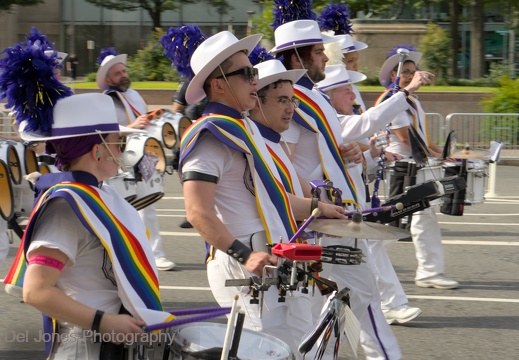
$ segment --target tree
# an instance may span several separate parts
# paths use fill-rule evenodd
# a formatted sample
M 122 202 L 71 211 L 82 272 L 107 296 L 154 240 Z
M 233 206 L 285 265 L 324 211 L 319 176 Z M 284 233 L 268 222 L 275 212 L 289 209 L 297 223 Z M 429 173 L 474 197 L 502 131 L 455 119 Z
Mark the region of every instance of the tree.
M 434 81 L 445 78 L 449 67 L 449 61 L 451 57 L 450 48 L 451 40 L 443 29 L 435 23 L 429 22 L 427 26 L 427 32 L 425 36 L 423 36 L 420 42 L 419 50 L 423 55 L 427 68 L 436 75 Z
M 484 54 L 485 50 L 484 39 L 484 0 L 470 0 L 471 20 L 471 31 L 470 52 L 471 50 L 470 59 L 470 78 L 474 79 L 483 77 L 485 70 L 485 59 Z
M 44 2 L 44 0 L 0 0 L 0 11 L 6 11 L 10 10 L 12 5 L 29 6 L 39 4 Z
M 141 9 L 146 10 L 153 22 L 153 29 L 161 28 L 161 16 L 163 11 L 170 10 L 178 10 L 182 5 L 187 4 L 196 3 L 196 0 L 85 0 L 99 7 L 126 12 L 134 11 Z M 232 7 L 227 2 L 227 0 L 203 0 L 208 4 L 216 8 L 218 13 L 221 15 L 225 15 Z

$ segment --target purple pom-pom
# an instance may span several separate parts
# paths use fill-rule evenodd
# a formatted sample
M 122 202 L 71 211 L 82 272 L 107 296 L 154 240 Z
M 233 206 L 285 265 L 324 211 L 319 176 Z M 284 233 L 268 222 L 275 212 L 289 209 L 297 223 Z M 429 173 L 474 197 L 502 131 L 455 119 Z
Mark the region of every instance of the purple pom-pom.
M 273 14 L 274 12 L 274 23 L 270 25 L 272 26 L 275 31 L 280 25 L 296 20 L 317 20 L 317 16 L 312 10 L 312 0 L 275 0 L 274 3 Z
M 59 99 L 73 95 L 72 91 L 58 80 L 54 70 L 60 66 L 57 60 L 57 54 L 52 48 L 52 44 L 34 28 L 30 35 L 26 36 L 27 42 L 17 44 L 6 49 L 1 53 L 5 55 L 0 61 L 0 100 L 7 99 L 6 108 L 12 108 L 16 113 L 16 122 L 28 121 L 27 130 L 39 132 L 45 134 L 50 132 L 53 122 L 53 107 Z
M 386 54 L 386 58 L 388 58 L 396 54 L 398 49 L 403 48 L 408 50 L 412 52 L 418 52 L 418 51 L 413 45 L 409 44 L 400 44 L 395 46 Z
M 194 52 L 199 45 L 209 37 L 202 33 L 201 29 L 196 25 L 188 25 L 182 24 L 177 27 L 173 27 L 169 28 L 166 34 L 161 37 L 160 42 L 164 49 L 163 54 L 167 56 L 172 61 L 172 65 L 175 66 L 180 75 L 190 80 L 194 75 L 190 65 L 190 60 Z
M 118 54 L 113 47 L 107 47 L 109 48 L 105 48 L 101 49 L 100 54 L 96 61 L 97 65 L 99 65 L 100 66 L 105 58 L 106 57 L 110 55 L 117 56 Z
M 252 65 L 254 66 L 265 61 L 269 60 L 274 59 L 274 56 L 270 55 L 265 48 L 261 47 L 258 43 L 256 46 L 251 52 L 248 57 Z
M 319 25 L 322 30 L 330 30 L 334 31 L 334 35 L 341 35 L 346 34 L 351 35 L 352 31 L 352 27 L 353 23 L 349 20 L 349 11 L 347 5 L 343 4 L 335 4 L 331 3 L 322 10 L 321 15 L 318 19 Z

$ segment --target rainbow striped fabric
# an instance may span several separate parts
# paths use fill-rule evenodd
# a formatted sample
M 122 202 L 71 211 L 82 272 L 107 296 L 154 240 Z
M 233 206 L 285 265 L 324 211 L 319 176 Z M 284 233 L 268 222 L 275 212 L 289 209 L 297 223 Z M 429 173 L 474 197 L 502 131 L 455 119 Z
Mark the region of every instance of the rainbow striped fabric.
M 282 179 L 258 129 L 252 134 L 247 129 L 244 120 L 222 115 L 212 114 L 201 118 L 190 126 L 185 132 L 181 141 L 181 152 L 180 165 L 193 148 L 202 130 L 208 130 L 220 141 L 230 147 L 247 155 L 248 161 L 253 161 L 254 177 L 254 185 L 257 205 L 269 242 L 280 239 L 277 235 L 272 231 L 277 228 L 277 232 L 283 229 L 281 235 L 284 241 L 288 241 L 297 230 L 297 225 L 292 213 L 287 193 Z M 253 122 L 249 120 L 247 126 L 253 126 Z

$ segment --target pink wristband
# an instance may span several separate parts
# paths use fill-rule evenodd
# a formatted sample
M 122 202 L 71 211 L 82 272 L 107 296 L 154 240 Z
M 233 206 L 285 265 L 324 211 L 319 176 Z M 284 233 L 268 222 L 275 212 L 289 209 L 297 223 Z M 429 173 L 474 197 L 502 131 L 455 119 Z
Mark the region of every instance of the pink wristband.
M 29 265 L 34 264 L 42 265 L 58 269 L 60 271 L 64 268 L 64 263 L 58 260 L 51 257 L 39 255 L 34 255 L 36 256 L 31 256 L 31 257 L 28 262 Z

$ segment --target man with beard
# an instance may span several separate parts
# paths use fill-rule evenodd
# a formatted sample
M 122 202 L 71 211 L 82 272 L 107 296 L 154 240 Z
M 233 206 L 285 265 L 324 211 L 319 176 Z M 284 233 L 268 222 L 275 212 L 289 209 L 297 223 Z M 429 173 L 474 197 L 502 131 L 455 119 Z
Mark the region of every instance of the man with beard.
M 299 69 L 306 69 L 308 73 L 294 84 L 294 95 L 300 102 L 300 106 L 295 111 L 289 129 L 282 134 L 290 150 L 289 155 L 298 174 L 307 181 L 329 179 L 335 187 L 342 191 L 343 206 L 361 207 L 364 200 L 362 192 L 364 186 L 362 179 L 346 169 L 345 160 L 354 163 L 363 163 L 362 153 L 356 143 L 345 144 L 342 139 L 342 129 L 336 112 L 325 95 L 314 87 L 316 83 L 325 79 L 325 68 L 328 58 L 324 52 L 324 45 L 337 39 L 320 33 L 318 23 L 312 20 L 297 20 L 284 23 L 275 30 L 275 46 L 270 52 L 275 54 L 278 59 L 283 58 L 282 62 L 288 70 Z M 347 287 L 351 289 L 351 308 L 361 325 L 361 343 L 367 359 L 398 359 L 402 356 L 396 339 L 388 325 L 381 310 L 379 293 L 376 284 L 375 273 L 368 250 L 366 240 L 360 239 L 357 245 L 353 238 L 332 238 L 324 235 L 320 240 L 323 246 L 340 244 L 361 248 L 366 257 L 366 263 L 350 266 L 323 264 L 322 276 L 338 283 L 340 288 Z M 314 313 L 320 310 L 324 302 L 315 301 L 312 309 Z M 312 299 L 322 301 L 322 298 L 315 297 Z
M 127 70 L 126 62 L 127 58 L 127 54 L 116 55 L 110 54 L 103 59 L 97 72 L 96 78 L 97 86 L 113 99 L 116 107 L 119 124 L 132 128 L 141 129 L 148 128 L 150 120 L 146 119 L 147 105 L 138 92 L 130 88 L 131 82 Z M 152 204 L 139 211 L 141 218 L 149 231 L 149 236 L 158 270 L 168 271 L 175 268 L 176 264 L 165 256 L 162 244 L 157 216 L 156 205 Z

